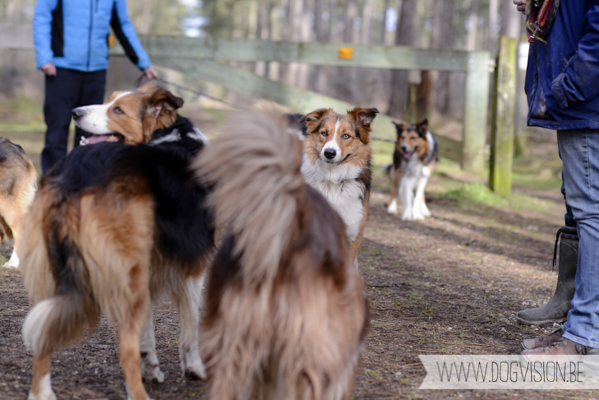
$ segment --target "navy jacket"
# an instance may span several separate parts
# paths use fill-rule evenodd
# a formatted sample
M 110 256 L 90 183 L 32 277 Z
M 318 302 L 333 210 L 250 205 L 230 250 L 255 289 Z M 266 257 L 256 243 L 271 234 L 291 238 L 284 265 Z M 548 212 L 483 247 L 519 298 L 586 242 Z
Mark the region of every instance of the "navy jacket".
M 525 87 L 529 105 L 528 124 L 553 129 L 565 130 L 572 129 L 599 129 L 599 0 L 561 1 L 554 23 L 547 38 L 547 44 L 538 41 L 530 45 Z
M 34 44 L 36 51 L 36 62 L 38 68 L 47 63 L 54 63 L 56 67 L 87 72 L 99 71 L 107 69 L 108 63 L 108 44 L 109 28 L 112 27 L 115 34 L 133 63 L 143 70 L 149 67 L 151 63 L 138 38 L 128 15 L 126 0 L 37 0 L 33 21 Z

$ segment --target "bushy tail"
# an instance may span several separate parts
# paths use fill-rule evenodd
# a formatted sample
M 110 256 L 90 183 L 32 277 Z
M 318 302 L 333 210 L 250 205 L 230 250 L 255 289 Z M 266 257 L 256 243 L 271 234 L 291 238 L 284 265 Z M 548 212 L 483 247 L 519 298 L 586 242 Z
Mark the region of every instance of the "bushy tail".
M 238 114 L 228 122 L 219 135 L 199 156 L 194 165 L 200 179 L 214 186 L 211 201 L 219 221 L 228 223 L 229 230 L 235 237 L 237 253 L 241 255 L 245 267 L 244 276 L 261 281 L 268 276 L 272 277 L 279 265 L 282 253 L 290 241 L 293 225 L 297 223 L 296 215 L 300 198 L 305 194 L 305 183 L 300 170 L 302 159 L 301 143 L 297 138 L 286 133 L 287 125 L 285 117 L 256 112 L 249 114 Z
M 70 242 L 68 236 L 58 241 L 58 235 L 55 231 L 45 236 L 51 269 L 56 281 L 56 290 L 55 295 L 40 301 L 31 309 L 26 318 L 23 327 L 23 339 L 26 347 L 32 351 L 35 356 L 49 354 L 54 348 L 64 346 L 82 333 L 86 327 L 95 325 L 100 315 L 100 310 L 94 298 L 90 283 L 89 274 L 77 246 Z M 35 294 L 30 293 L 35 298 Z

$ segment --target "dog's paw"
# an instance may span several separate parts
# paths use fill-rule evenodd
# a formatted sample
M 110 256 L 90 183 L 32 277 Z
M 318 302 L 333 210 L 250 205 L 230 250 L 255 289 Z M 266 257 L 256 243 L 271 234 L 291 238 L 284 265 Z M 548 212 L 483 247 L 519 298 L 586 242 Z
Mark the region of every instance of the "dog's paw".
M 30 391 L 28 395 L 27 400 L 57 400 L 56 396 L 50 386 L 45 385 L 45 383 L 41 382 L 39 390 L 39 392 L 36 396 L 33 392 Z
M 194 363 L 194 365 L 189 365 L 185 368 L 184 373 L 184 377 L 194 380 L 205 380 L 207 377 L 207 375 L 205 367 L 201 361 L 200 359 L 199 363 Z
M 387 207 L 387 212 L 391 214 L 398 214 L 397 203 L 395 200 Z
M 17 257 L 16 252 L 13 251 L 13 252 L 10 258 L 3 266 L 3 268 L 18 268 L 20 263 L 19 260 L 18 255 Z
M 158 366 L 156 366 L 153 371 L 146 371 L 143 375 L 143 377 L 144 381 L 148 382 L 157 383 L 163 383 L 164 381 L 164 375 Z
M 147 382 L 162 383 L 164 382 L 164 375 L 160 369 L 158 365 L 152 365 L 148 363 L 144 363 L 142 359 L 141 370 L 142 368 L 142 374 L 143 380 Z
M 404 221 L 412 221 L 414 219 L 412 213 L 404 213 L 401 218 Z

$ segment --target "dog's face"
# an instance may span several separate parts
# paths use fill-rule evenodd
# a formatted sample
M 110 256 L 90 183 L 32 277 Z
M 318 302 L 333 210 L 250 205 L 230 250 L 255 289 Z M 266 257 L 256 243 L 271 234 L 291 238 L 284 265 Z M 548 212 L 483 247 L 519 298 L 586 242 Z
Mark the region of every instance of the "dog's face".
M 365 146 L 362 146 L 369 143 L 371 130 L 370 125 L 378 112 L 377 108 L 355 108 L 344 115 L 335 113 L 332 109 L 320 109 L 306 115 L 301 121 L 307 123 L 308 138 L 306 140 L 306 153 L 314 162 L 318 159 L 329 164 L 339 164 L 349 159 L 353 156 L 358 156 Z
M 403 123 L 399 124 L 394 123 L 397 133 L 397 139 L 396 150 L 400 152 L 405 159 L 408 159 L 427 143 L 426 135 L 428 130 L 428 122 L 427 119 L 414 125 L 407 125 Z
M 114 92 L 106 104 L 98 105 L 93 105 L 75 108 L 72 113 L 76 126 L 92 134 L 91 138 L 82 138 L 81 145 L 92 144 L 106 141 L 113 142 L 122 142 L 129 144 L 148 143 L 154 130 L 166 128 L 175 122 L 177 115 L 175 110 L 183 106 L 183 99 L 174 95 L 166 90 L 151 84 L 137 90 Z

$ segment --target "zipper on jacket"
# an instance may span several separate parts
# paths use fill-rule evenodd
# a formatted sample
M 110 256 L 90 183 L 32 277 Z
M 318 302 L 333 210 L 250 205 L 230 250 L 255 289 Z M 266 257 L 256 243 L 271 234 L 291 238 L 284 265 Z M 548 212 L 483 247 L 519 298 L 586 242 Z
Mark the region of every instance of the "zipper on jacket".
M 91 53 L 92 49 L 91 48 L 92 40 L 93 20 L 94 13 L 93 10 L 93 6 L 94 0 L 90 0 L 90 23 L 89 28 L 88 43 L 88 47 L 87 68 L 87 72 L 89 72 L 91 59 Z

